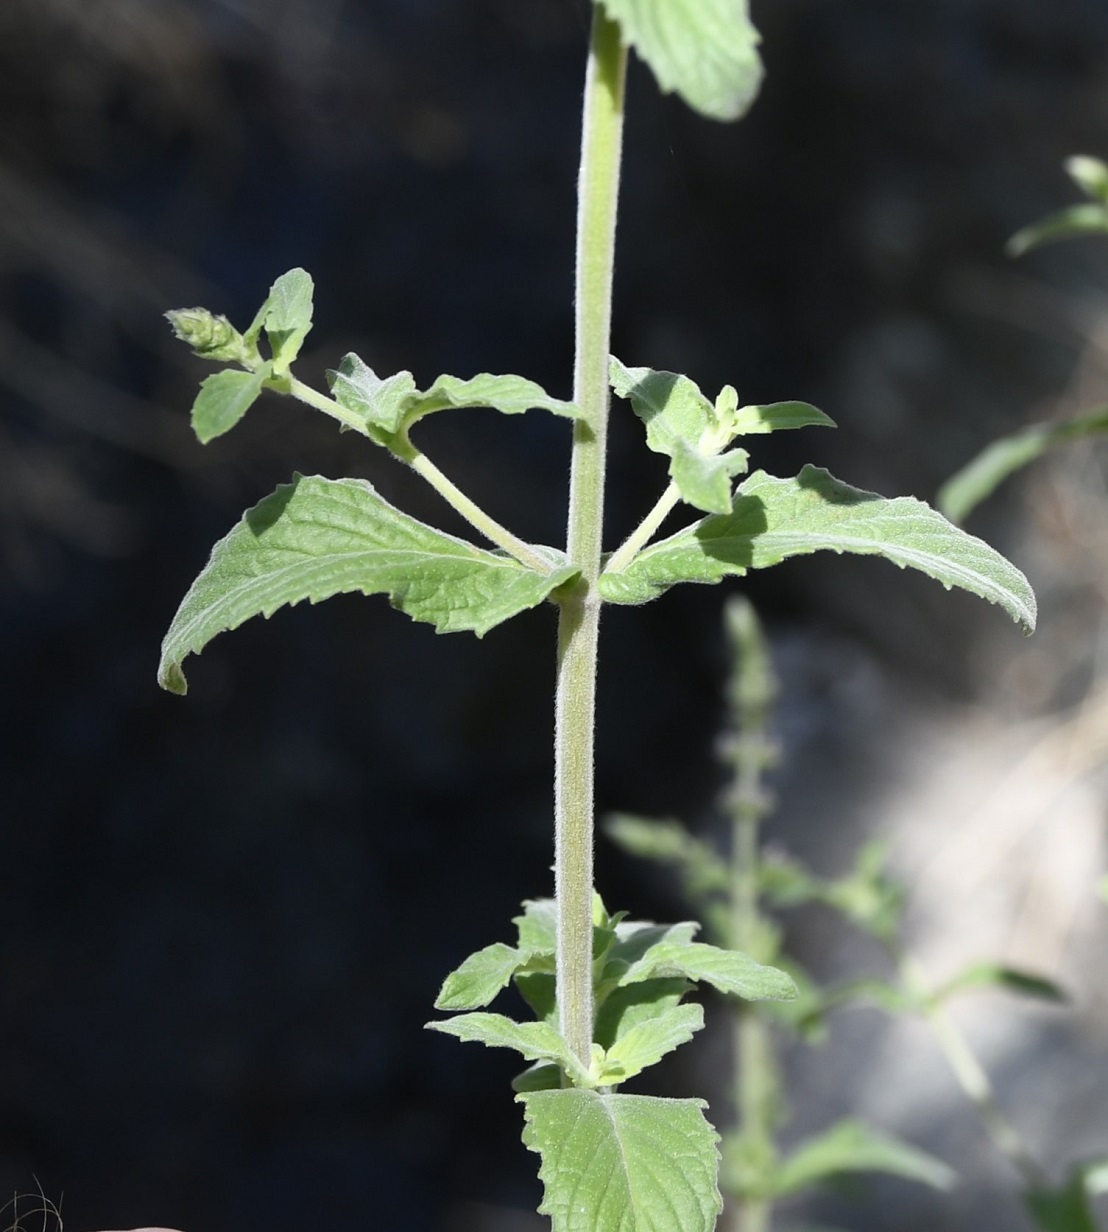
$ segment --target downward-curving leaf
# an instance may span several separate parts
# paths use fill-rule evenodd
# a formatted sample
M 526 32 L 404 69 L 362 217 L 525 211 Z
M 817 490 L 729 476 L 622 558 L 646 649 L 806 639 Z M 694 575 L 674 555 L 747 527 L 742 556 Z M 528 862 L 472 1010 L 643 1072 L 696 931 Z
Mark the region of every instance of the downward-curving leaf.
M 1047 244 L 1090 235 L 1108 234 L 1108 207 L 1099 203 L 1084 203 L 1054 212 L 1043 219 L 1022 229 L 1007 242 L 1006 251 L 1010 256 L 1019 257 L 1034 248 Z
M 848 1119 L 838 1123 L 824 1133 L 803 1143 L 780 1166 L 774 1180 L 775 1194 L 782 1195 L 795 1192 L 815 1183 L 846 1172 L 881 1172 L 893 1174 L 941 1189 L 949 1188 L 956 1178 L 955 1173 L 943 1162 L 891 1136 L 879 1132 L 858 1121 Z
M 796 985 L 787 974 L 773 967 L 764 966 L 739 951 L 726 950 L 704 943 L 693 942 L 684 944 L 665 942 L 650 948 L 641 959 L 630 967 L 619 983 L 624 986 L 646 979 L 681 977 L 693 982 L 709 983 L 721 992 L 748 1000 L 789 1000 L 797 995 Z
M 1108 408 L 1066 422 L 1036 425 L 994 441 L 943 485 L 937 496 L 938 507 L 950 520 L 960 523 L 1009 476 L 1035 460 L 1051 448 L 1078 438 L 1108 432 Z
M 883 556 L 901 567 L 912 567 L 940 581 L 947 589 L 957 586 L 998 604 L 1029 631 L 1035 627 L 1035 597 L 1024 575 L 987 544 L 953 526 L 941 514 L 912 497 L 889 499 L 842 484 L 823 469 L 807 466 L 796 479 L 779 479 L 758 471 L 738 487 L 730 514 L 708 517 L 645 549 L 620 573 L 603 573 L 599 588 L 604 599 L 618 603 L 644 603 L 678 582 L 714 582 L 819 550 Z
M 653 72 L 663 92 L 677 92 L 687 104 L 708 118 L 725 121 L 741 118 L 757 95 L 763 72 L 757 49 L 760 38 L 749 18 L 746 0 L 599 0 L 609 16 L 620 24 L 624 43 L 631 44 Z
M 518 1023 L 502 1015 L 485 1012 L 459 1014 L 453 1018 L 425 1023 L 426 1029 L 453 1035 L 463 1042 L 479 1042 L 490 1047 L 502 1047 L 519 1051 L 527 1060 L 555 1062 L 575 1076 L 588 1082 L 588 1076 L 574 1056 L 567 1043 L 555 1027 L 544 1022 Z
M 488 1005 L 510 981 L 512 976 L 524 961 L 524 957 L 516 950 L 502 943 L 495 943 L 471 955 L 454 971 L 448 975 L 434 1004 L 436 1009 L 447 1011 L 473 1010 Z
M 409 423 L 428 414 L 450 408 L 490 408 L 505 414 L 521 414 L 531 409 L 543 409 L 566 418 L 579 418 L 581 413 L 575 404 L 551 397 L 537 383 L 516 375 L 497 375 L 482 373 L 468 380 L 448 375 L 440 376 L 426 392 L 413 394 L 409 401 Z
M 206 443 L 228 431 L 240 421 L 262 392 L 265 373 L 226 369 L 205 378 L 193 406 L 191 420 L 193 429 L 201 443 Z
M 539 1212 L 551 1216 L 554 1232 L 712 1232 L 723 1204 L 717 1187 L 718 1137 L 703 1115 L 703 1101 L 667 1099 L 566 1089 L 541 1091 L 518 1096 L 525 1109 L 524 1144 L 541 1155 L 540 1175 L 545 1193 Z
M 539 603 L 575 572 L 564 566 L 542 575 L 508 557 L 484 550 L 425 525 L 392 507 L 364 480 L 298 476 L 253 508 L 213 549 L 211 558 L 184 598 L 163 643 L 159 679 L 162 686 L 178 694 L 187 691 L 181 664 L 188 654 L 197 653 L 220 632 L 237 627 L 252 616 L 269 616 L 280 607 L 307 600 L 315 602 L 343 592 L 386 593 L 394 605 L 415 619 L 433 623 L 440 632 L 473 631 L 479 636 L 516 614 Z

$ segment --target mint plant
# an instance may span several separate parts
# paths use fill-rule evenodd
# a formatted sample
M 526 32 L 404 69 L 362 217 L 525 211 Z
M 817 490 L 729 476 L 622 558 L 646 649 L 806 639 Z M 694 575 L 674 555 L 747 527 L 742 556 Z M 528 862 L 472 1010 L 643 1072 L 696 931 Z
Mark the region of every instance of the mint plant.
M 497 941 L 464 961 L 444 984 L 435 1006 L 456 1016 L 429 1024 L 435 1030 L 519 1052 L 531 1064 L 514 1083 L 525 1114 L 524 1142 L 541 1156 L 544 1204 L 556 1232 L 707 1232 L 720 1213 L 717 1137 L 697 1099 L 663 1100 L 618 1089 L 692 1036 L 704 1021 L 699 1006 L 682 1003 L 699 982 L 745 1000 L 786 1000 L 797 994 L 791 977 L 743 952 L 696 941 L 697 924 L 658 925 L 609 912 L 593 886 L 593 739 L 599 618 L 603 604 L 643 604 L 680 582 L 715 582 L 818 550 L 880 555 L 997 603 L 1030 631 L 1035 621 L 1035 598 L 1022 574 L 983 542 L 965 534 L 918 500 L 882 497 L 850 487 L 814 466 L 789 479 L 754 471 L 739 438 L 832 422 L 802 401 L 744 406 L 731 385 L 710 400 L 688 376 L 624 365 L 608 355 L 626 64 L 632 45 L 660 83 L 711 120 L 737 120 L 752 102 L 762 76 L 757 37 L 743 0 L 599 0 L 594 6 L 584 94 L 576 263 L 575 361 L 572 400 L 560 400 L 519 375 L 440 376 L 423 390 L 409 371 L 381 377 L 355 354 L 338 360 L 326 394 L 301 382 L 291 370 L 312 323 L 313 283 L 300 268 L 279 277 L 246 331 L 200 307 L 168 314 L 176 332 L 199 356 L 227 365 L 204 382 L 192 411 L 196 435 L 206 443 L 232 428 L 266 391 L 297 398 L 387 451 L 426 480 L 492 547 L 480 547 L 416 520 L 388 503 L 365 481 L 300 475 L 252 508 L 222 540 L 184 598 L 163 643 L 159 680 L 170 691 L 185 693 L 184 661 L 222 632 L 291 604 L 350 591 L 386 594 L 395 607 L 443 632 L 484 633 L 526 609 L 549 601 L 558 611 L 555 717 L 554 896 L 525 902 L 514 944 Z M 566 548 L 526 543 L 458 488 L 411 438 L 424 415 L 476 406 L 512 414 L 542 409 L 573 424 Z M 669 458 L 669 482 L 642 521 L 609 556 L 604 550 L 605 431 L 613 389 L 645 425 L 648 448 Z M 525 1023 L 485 1009 L 512 983 L 536 1018 Z M 656 538 L 669 514 L 684 504 L 701 515 L 664 538 Z
M 1108 1160 L 1083 1161 L 1059 1183 L 1050 1179 L 1002 1108 L 985 1069 L 947 1013 L 948 1002 L 967 992 L 988 988 L 1056 1004 L 1067 998 L 1051 979 L 1001 964 L 976 962 L 936 987 L 925 978 L 901 940 L 905 889 L 888 874 L 886 843 L 867 842 L 847 875 L 827 879 L 787 855 L 766 848 L 762 828 L 772 810 L 772 797 L 763 780 L 780 758 L 770 732 L 777 687 L 769 645 L 753 608 L 745 599 L 733 598 L 727 604 L 724 620 L 733 662 L 727 685 L 728 721 L 720 749 L 731 776 L 721 800 L 730 820 L 730 843 L 724 851 L 696 836 L 679 822 L 618 813 L 606 821 L 606 834 L 627 853 L 665 865 L 678 877 L 685 897 L 706 922 L 708 933 L 721 945 L 742 949 L 760 962 L 786 969 L 796 982 L 800 995 L 786 1003 L 755 1004 L 733 999 L 734 1125 L 723 1133 L 721 1186 L 729 1199 L 733 1232 L 765 1232 L 779 1202 L 801 1191 L 851 1173 L 883 1172 L 944 1190 L 957 1178 L 949 1165 L 850 1116 L 785 1151 L 779 1140 L 789 1116 L 780 1053 L 788 1037 L 819 1043 L 827 1032 L 830 1015 L 851 1005 L 872 1004 L 890 1013 L 914 1015 L 926 1022 L 966 1097 L 973 1103 L 991 1139 L 1018 1176 L 1028 1214 L 1042 1232 L 1096 1232 L 1092 1200 L 1108 1189 Z M 889 958 L 888 973 L 864 973 L 824 987 L 783 948 L 782 912 L 817 902 L 877 941 Z

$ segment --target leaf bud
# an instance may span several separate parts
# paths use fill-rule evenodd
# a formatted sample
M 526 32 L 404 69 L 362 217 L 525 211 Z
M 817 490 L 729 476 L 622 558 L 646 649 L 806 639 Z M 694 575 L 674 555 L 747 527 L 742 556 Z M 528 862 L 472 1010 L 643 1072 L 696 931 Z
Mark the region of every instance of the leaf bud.
M 212 314 L 208 309 L 198 308 L 171 310 L 165 314 L 178 338 L 187 343 L 198 356 L 206 359 L 245 362 L 247 349 L 242 337 L 225 316 Z

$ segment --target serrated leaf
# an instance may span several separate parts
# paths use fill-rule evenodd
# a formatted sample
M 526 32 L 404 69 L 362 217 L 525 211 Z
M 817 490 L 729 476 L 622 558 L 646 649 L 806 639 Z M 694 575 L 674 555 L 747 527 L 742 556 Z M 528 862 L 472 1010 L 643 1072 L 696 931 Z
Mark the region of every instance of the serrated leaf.
M 599 1079 L 601 1085 L 615 1085 L 626 1081 L 659 1061 L 665 1055 L 691 1039 L 705 1024 L 701 1005 L 691 1004 L 672 1007 L 639 1022 L 622 1032 L 608 1049 L 601 1065 Z
M 725 121 L 738 119 L 748 110 L 760 87 L 763 71 L 757 49 L 760 38 L 749 18 L 746 0 L 599 0 L 609 17 L 619 22 L 624 42 L 634 46 L 639 56 L 649 65 L 662 92 L 677 92 L 688 105 L 710 119 Z
M 813 426 L 837 427 L 835 421 L 813 405 L 799 401 L 784 401 L 763 405 L 749 405 L 738 408 L 734 413 L 735 435 L 767 434 L 777 431 L 792 430 Z
M 666 942 L 652 947 L 640 960 L 631 966 L 619 983 L 624 986 L 646 979 L 662 977 L 680 977 L 693 982 L 707 982 L 721 992 L 748 1000 L 789 1000 L 797 995 L 796 986 L 787 974 L 773 967 L 763 966 L 739 951 L 727 950 L 703 943 L 674 944 Z
M 992 962 L 980 962 L 972 965 L 934 991 L 928 999 L 933 1004 L 939 1004 L 960 992 L 985 987 L 991 987 L 1054 1003 L 1063 1003 L 1069 1000 L 1060 986 L 1047 978 Z
M 459 1014 L 451 1019 L 426 1023 L 424 1028 L 455 1036 L 463 1042 L 478 1042 L 487 1046 L 514 1049 L 530 1061 L 547 1061 L 559 1064 L 575 1082 L 590 1084 L 591 1078 L 574 1056 L 568 1044 L 554 1026 L 544 1022 L 518 1023 L 502 1015 L 484 1012 Z
M 205 444 L 228 431 L 240 421 L 262 392 L 265 373 L 227 369 L 208 376 L 201 384 L 200 391 L 193 405 L 191 419 L 193 430 L 200 441 Z
M 301 268 L 294 268 L 279 277 L 272 286 L 267 301 L 268 306 L 264 319 L 264 326 L 273 353 L 275 373 L 285 373 L 296 358 L 312 325 L 314 283 L 310 275 Z
M 417 390 L 413 375 L 406 370 L 382 379 L 355 354 L 349 353 L 341 359 L 337 370 L 328 370 L 327 375 L 333 397 L 346 409 L 365 420 L 367 431 L 376 442 L 387 447 L 403 426 L 409 399 Z
M 642 603 L 682 581 L 708 583 L 820 550 L 882 556 L 902 567 L 910 566 L 940 581 L 946 587 L 958 586 L 999 605 L 1030 631 L 1035 625 L 1035 597 L 1023 574 L 984 542 L 961 531 L 921 501 L 907 497 L 888 499 L 843 484 L 824 470 L 807 465 L 796 479 L 779 479 L 758 471 L 738 487 L 731 514 L 706 518 L 642 550 L 622 572 L 601 574 L 600 593 L 611 603 Z
M 484 550 L 418 522 L 387 503 L 364 480 L 298 476 L 251 509 L 213 549 L 211 558 L 182 601 L 163 643 L 158 682 L 174 693 L 187 691 L 181 664 L 188 654 L 198 652 L 220 632 L 237 627 L 255 615 L 269 616 L 280 607 L 353 591 L 388 594 L 392 604 L 415 619 L 432 623 L 441 632 L 472 631 L 481 635 L 508 618 L 541 602 L 575 571 L 565 566 L 545 575 L 528 569 L 511 558 Z
M 993 441 L 965 466 L 957 472 L 940 488 L 937 498 L 938 508 L 954 522 L 960 523 L 1008 477 L 1037 459 L 1050 449 L 1081 437 L 1108 432 L 1108 408 L 1066 422 L 1034 425 L 1019 432 Z
M 957 1176 L 945 1163 L 892 1136 L 880 1132 L 852 1118 L 839 1122 L 827 1131 L 802 1143 L 780 1166 L 774 1179 L 774 1192 L 778 1195 L 793 1193 L 825 1179 L 848 1172 L 880 1172 L 893 1174 L 941 1189 L 950 1188 Z
M 448 975 L 434 1004 L 436 1009 L 447 1011 L 473 1010 L 488 1005 L 509 982 L 523 961 L 523 956 L 516 950 L 502 943 L 495 943 L 471 955 L 454 971 Z
M 1108 233 L 1108 208 L 1098 203 L 1084 203 L 1054 212 L 1043 219 L 1022 229 L 1007 242 L 1006 251 L 1011 257 L 1018 257 L 1037 247 L 1069 239 Z
M 540 1177 L 545 1187 L 540 1213 L 552 1217 L 553 1232 L 712 1232 L 723 1204 L 716 1183 L 718 1164 L 717 1135 L 704 1116 L 702 1100 L 676 1100 L 568 1089 L 544 1091 L 518 1096 L 525 1108 L 524 1144 L 541 1155 Z

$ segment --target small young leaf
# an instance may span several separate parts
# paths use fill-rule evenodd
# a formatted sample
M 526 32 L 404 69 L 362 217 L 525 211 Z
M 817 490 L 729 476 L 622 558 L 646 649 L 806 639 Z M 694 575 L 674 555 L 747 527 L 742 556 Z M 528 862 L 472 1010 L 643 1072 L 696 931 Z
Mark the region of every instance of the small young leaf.
M 206 443 L 228 431 L 238 423 L 262 392 L 265 373 L 226 369 L 205 378 L 192 408 L 192 426 L 201 443 Z
M 557 914 L 556 903 L 552 898 L 539 900 L 526 900 L 522 905 L 524 914 L 513 918 L 513 923 L 517 924 L 519 949 L 525 953 L 554 953 L 557 945 Z
M 666 942 L 653 947 L 627 971 L 620 983 L 625 986 L 641 980 L 660 977 L 680 977 L 693 982 L 707 982 L 721 992 L 748 1000 L 789 1000 L 797 995 L 796 987 L 791 978 L 778 969 L 761 965 L 739 951 L 725 950 L 703 943 L 674 944 Z
M 269 616 L 280 607 L 352 591 L 388 594 L 393 604 L 413 618 L 433 623 L 440 632 L 473 631 L 479 636 L 510 617 L 543 601 L 553 589 L 575 574 L 567 566 L 542 575 L 503 555 L 489 552 L 419 522 L 386 503 L 365 480 L 297 476 L 253 508 L 212 551 L 211 558 L 182 601 L 163 643 L 158 682 L 173 693 L 187 691 L 181 664 L 188 654 L 197 653 L 221 631 L 235 628 L 254 615 Z
M 712 847 L 692 835 L 676 820 L 653 820 L 626 814 L 616 814 L 605 820 L 604 829 L 609 838 L 625 851 L 638 857 L 679 867 L 687 894 L 697 899 L 709 894 L 726 893 L 730 887 L 730 875 L 725 862 Z
M 791 430 L 812 426 L 837 427 L 833 419 L 817 408 L 805 402 L 795 401 L 786 401 L 762 405 L 750 405 L 739 408 L 734 412 L 733 419 L 735 435 L 769 434 L 776 431 Z
M 735 449 L 722 454 L 706 454 L 681 441 L 675 448 L 670 473 L 685 502 L 705 512 L 726 513 L 731 509 L 732 480 L 736 475 L 744 473 L 748 469 L 749 455 L 745 449 Z
M 633 45 L 641 58 L 649 65 L 663 93 L 676 91 L 688 105 L 710 119 L 725 121 L 739 119 L 748 109 L 760 88 L 763 72 L 757 49 L 760 38 L 749 18 L 746 0 L 599 0 L 609 16 L 620 24 L 624 44 Z
M 554 1232 L 712 1232 L 723 1204 L 716 1183 L 718 1168 L 718 1136 L 703 1115 L 703 1101 L 665 1099 L 568 1089 L 543 1091 L 518 1096 L 525 1108 L 524 1144 L 541 1155 L 540 1177 L 545 1187 L 540 1213 L 551 1216 Z
M 879 1132 L 853 1119 L 839 1122 L 827 1131 L 803 1143 L 780 1166 L 774 1181 L 774 1190 L 777 1195 L 789 1194 L 831 1177 L 847 1172 L 881 1172 L 893 1174 L 941 1189 L 950 1188 L 957 1176 L 945 1163 L 895 1138 Z
M 488 1005 L 509 982 L 524 960 L 518 951 L 502 943 L 495 943 L 469 956 L 455 971 L 448 975 L 434 1004 L 436 1009 L 447 1011 L 473 1010 Z
M 1006 251 L 1010 257 L 1018 257 L 1039 246 L 1078 237 L 1108 233 L 1108 208 L 1101 204 L 1085 203 L 1060 210 L 1021 230 L 1007 242 Z
M 934 991 L 929 998 L 930 1002 L 937 1005 L 960 992 L 983 987 L 992 987 L 1041 1000 L 1056 1003 L 1064 1003 L 1068 999 L 1064 991 L 1054 982 L 1046 978 L 995 963 L 981 962 L 972 965 Z
M 225 316 L 214 314 L 204 308 L 172 310 L 164 314 L 171 324 L 177 338 L 187 343 L 198 356 L 209 360 L 245 363 L 249 357 L 244 341 Z
M 1009 476 L 1035 460 L 1051 448 L 1081 437 L 1108 432 L 1108 408 L 1066 422 L 1034 425 L 1014 434 L 994 440 L 974 458 L 943 484 L 937 496 L 937 505 L 944 515 L 959 524 Z
M 699 1004 L 675 1006 L 642 1021 L 622 1032 L 607 1051 L 601 1066 L 599 1078 L 600 1085 L 618 1085 L 658 1062 L 663 1056 L 690 1040 L 704 1025 L 703 1009 Z
M 273 352 L 274 370 L 277 374 L 284 374 L 297 356 L 312 325 L 314 283 L 310 275 L 302 268 L 295 268 L 278 277 L 270 290 L 263 324 Z
M 680 581 L 715 582 L 729 575 L 741 575 L 750 568 L 767 568 L 791 557 L 821 550 L 883 556 L 902 567 L 910 566 L 939 580 L 946 588 L 957 586 L 999 604 L 1030 631 L 1035 625 L 1035 597 L 1023 574 L 984 542 L 962 532 L 922 502 L 908 497 L 889 499 L 845 485 L 821 469 L 807 465 L 796 479 L 778 479 L 758 471 L 739 486 L 730 514 L 706 518 L 642 550 L 622 572 L 601 574 L 600 593 L 609 602 L 636 604 L 647 601 Z
M 491 1047 L 503 1047 L 518 1050 L 527 1060 L 553 1062 L 561 1066 L 577 1085 L 595 1085 L 588 1073 L 575 1058 L 569 1046 L 555 1027 L 544 1022 L 518 1023 L 502 1015 L 484 1012 L 460 1014 L 450 1019 L 426 1023 L 424 1028 L 455 1036 L 463 1042 L 479 1042 Z
M 350 353 L 343 357 L 337 370 L 328 370 L 327 375 L 333 396 L 344 408 L 365 419 L 368 434 L 378 443 L 388 448 L 403 426 L 410 397 L 416 393 L 415 379 L 409 371 L 402 371 L 382 380 L 356 354 Z

